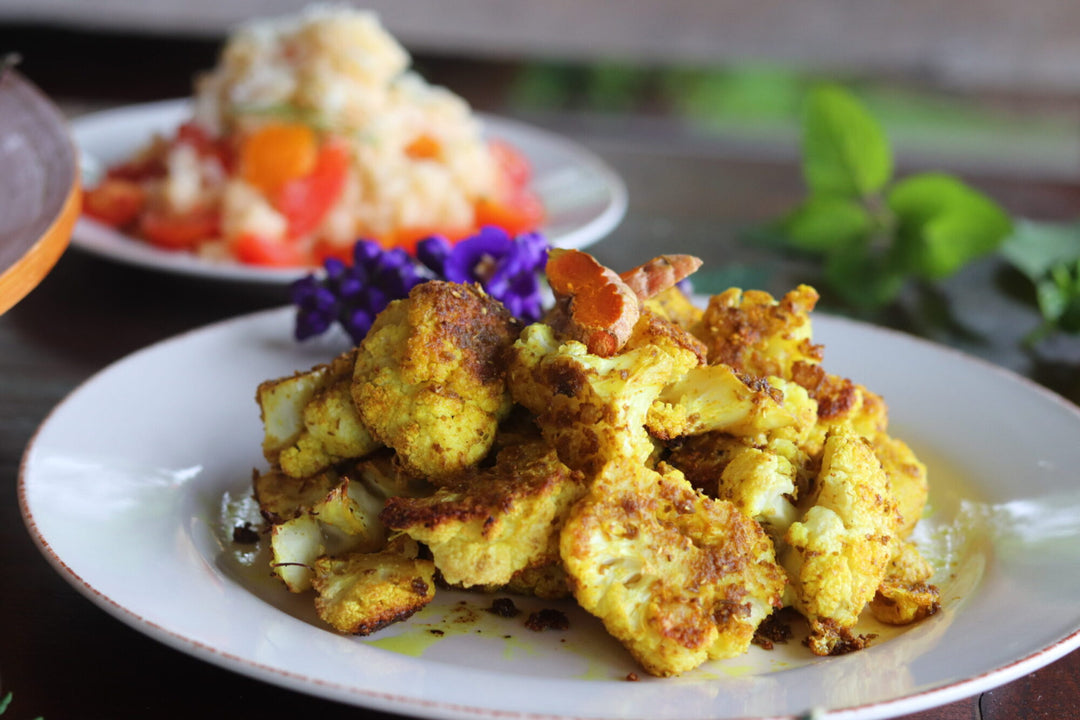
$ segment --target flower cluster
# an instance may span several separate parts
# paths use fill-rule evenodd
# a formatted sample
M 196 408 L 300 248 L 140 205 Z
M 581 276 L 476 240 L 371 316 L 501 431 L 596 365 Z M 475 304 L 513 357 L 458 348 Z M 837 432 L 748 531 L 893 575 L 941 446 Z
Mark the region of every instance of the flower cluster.
M 546 262 L 548 246 L 544 237 L 536 232 L 512 237 L 499 228 L 485 227 L 476 234 L 455 244 L 440 236 L 433 236 L 419 242 L 415 259 L 402 248 L 385 249 L 374 242 L 360 239 L 354 246 L 352 266 L 334 258 L 325 260 L 323 276 L 309 275 L 291 285 L 291 300 L 296 307 L 295 338 L 303 340 L 322 334 L 338 322 L 357 344 L 365 337 L 375 317 L 393 300 L 406 297 L 413 286 L 431 279 L 441 279 L 461 283 L 479 283 L 488 294 L 504 303 L 511 313 L 526 322 L 538 320 L 543 312 L 543 296 L 540 275 Z

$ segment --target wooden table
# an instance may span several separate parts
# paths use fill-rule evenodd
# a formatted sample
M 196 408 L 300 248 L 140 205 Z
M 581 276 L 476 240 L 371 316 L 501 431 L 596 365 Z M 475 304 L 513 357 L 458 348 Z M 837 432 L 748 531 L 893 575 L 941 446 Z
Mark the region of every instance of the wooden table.
M 115 264 L 70 249 L 36 290 L 0 318 L 0 657 L 0 698 L 12 693 L 5 718 L 85 718 L 288 717 L 296 713 L 325 718 L 383 718 L 389 716 L 310 697 L 234 674 L 164 646 L 112 618 L 75 591 L 45 562 L 21 523 L 15 491 L 22 451 L 52 407 L 74 388 L 113 361 L 149 344 L 207 323 L 286 302 L 282 288 L 240 286 L 156 273 Z M 625 268 L 650 257 L 658 247 L 701 255 L 709 267 L 743 268 L 766 289 L 780 294 L 808 272 L 806 265 L 737 241 L 737 231 L 775 215 L 799 198 L 803 189 L 790 158 L 766 160 L 710 140 L 681 134 L 662 123 L 636 123 L 624 119 L 545 115 L 526 118 L 579 140 L 601 155 L 625 177 L 631 197 L 630 211 L 619 229 L 593 249 L 602 262 Z M 935 313 L 913 301 L 876 320 L 973 353 L 1033 378 L 1075 402 L 1080 401 L 1080 338 L 1058 338 L 1033 353 L 1022 350 L 1019 340 L 1038 321 L 1019 282 L 994 261 L 975 264 L 941 287 Z M 1039 671 L 982 695 L 909 716 L 913 720 L 1002 720 L 1019 718 L 1080 718 L 1080 652 L 1075 652 Z M 1069 184 L 1030 177 L 972 177 L 1016 213 L 1071 218 L 1079 192 Z M 180 84 L 175 75 L 163 78 L 160 92 L 146 86 L 73 89 L 69 79 L 30 76 L 68 108 L 173 96 Z M 497 87 L 504 68 L 474 64 L 468 68 L 473 88 Z M 487 93 L 461 91 L 480 108 L 498 112 L 506 109 Z M 192 71 L 181 60 L 165 57 L 161 66 Z M 197 47 L 194 55 L 201 64 L 206 54 Z

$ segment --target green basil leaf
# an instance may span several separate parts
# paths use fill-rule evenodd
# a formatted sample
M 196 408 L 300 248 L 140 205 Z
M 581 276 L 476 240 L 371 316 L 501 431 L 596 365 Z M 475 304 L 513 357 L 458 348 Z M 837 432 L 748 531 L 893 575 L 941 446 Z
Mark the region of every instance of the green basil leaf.
M 826 253 L 837 247 L 845 246 L 868 235 L 872 227 L 873 221 L 867 209 L 857 201 L 835 196 L 812 196 L 782 220 L 781 228 L 790 246 L 805 251 L 815 253 Z
M 1062 330 L 1073 333 L 1080 332 L 1080 261 L 1056 263 L 1035 285 L 1039 308 L 1046 321 Z
M 809 96 L 804 122 L 803 145 L 803 174 L 812 194 L 839 195 L 849 197 L 864 197 L 881 191 L 891 179 L 893 168 L 892 151 L 885 133 L 877 121 L 852 94 L 837 85 L 825 85 L 813 89 Z
M 1080 223 L 1054 223 L 1025 220 L 1019 220 L 1014 225 L 1013 232 L 1003 244 L 1000 250 L 1003 257 L 1027 277 L 1034 282 L 1045 276 L 1057 263 L 1080 260 Z
M 896 244 L 897 256 L 906 270 L 931 280 L 947 277 L 971 260 L 996 250 L 1012 232 L 1011 219 L 996 203 L 951 175 L 927 173 L 910 177 L 896 183 L 888 193 L 887 202 L 896 217 Z

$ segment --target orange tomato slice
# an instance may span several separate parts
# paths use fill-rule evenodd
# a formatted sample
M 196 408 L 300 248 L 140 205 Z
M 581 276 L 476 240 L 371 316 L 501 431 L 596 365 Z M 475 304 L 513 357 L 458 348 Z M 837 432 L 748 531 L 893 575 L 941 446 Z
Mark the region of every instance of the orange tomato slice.
M 233 241 L 232 248 L 235 256 L 241 263 L 270 267 L 294 267 L 306 265 L 307 259 L 295 243 L 285 240 L 277 240 L 266 238 L 250 233 L 243 233 Z
M 490 198 L 482 198 L 475 204 L 475 221 L 478 226 L 493 225 L 503 229 L 512 236 L 536 230 L 544 220 L 544 209 L 538 198 L 528 191 L 521 191 L 504 200 L 497 200 Z
M 171 215 L 155 211 L 149 211 L 144 214 L 139 224 L 139 233 L 152 244 L 161 248 L 171 250 L 187 250 L 194 249 L 203 242 L 218 236 L 220 229 L 220 218 L 218 213 L 207 210 L 198 210 L 182 215 Z
M 133 222 L 142 210 L 146 200 L 146 192 L 138 183 L 118 178 L 106 178 L 95 188 L 85 191 L 83 195 L 83 212 L 90 217 L 116 228 L 125 226 Z
M 343 142 L 329 142 L 320 149 L 310 174 L 285 182 L 277 192 L 273 204 L 288 220 L 288 236 L 293 239 L 315 231 L 343 192 L 346 182 L 350 159 L 349 150 Z
M 317 138 L 313 130 L 304 125 L 292 123 L 272 123 L 262 127 L 244 139 L 240 147 L 238 173 L 244 180 L 268 195 L 276 192 L 287 183 L 310 173 L 315 167 L 319 151 Z

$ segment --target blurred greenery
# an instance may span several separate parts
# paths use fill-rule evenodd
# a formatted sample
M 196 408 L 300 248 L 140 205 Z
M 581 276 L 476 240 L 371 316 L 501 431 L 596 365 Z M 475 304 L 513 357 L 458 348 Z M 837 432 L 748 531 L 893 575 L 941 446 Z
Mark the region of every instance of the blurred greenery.
M 1036 112 L 1026 111 L 1024 101 L 979 98 L 903 78 L 827 78 L 795 68 L 754 62 L 728 67 L 650 67 L 612 61 L 593 65 L 539 61 L 523 66 L 509 90 L 512 108 L 526 112 L 567 111 L 598 113 L 636 111 L 644 116 L 660 114 L 680 119 L 697 131 L 736 140 L 798 144 L 803 102 L 809 89 L 824 79 L 841 82 L 882 123 L 900 154 L 919 153 L 928 156 L 990 161 L 996 164 L 1022 163 L 1072 171 L 1080 149 L 1080 135 L 1072 108 L 1039 106 Z

